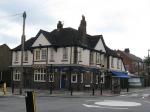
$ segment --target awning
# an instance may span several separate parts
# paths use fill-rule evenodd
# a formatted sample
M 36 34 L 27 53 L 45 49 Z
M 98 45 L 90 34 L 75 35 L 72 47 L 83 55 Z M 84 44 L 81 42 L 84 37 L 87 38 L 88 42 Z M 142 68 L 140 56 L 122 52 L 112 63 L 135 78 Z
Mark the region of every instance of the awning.
M 111 71 L 111 72 L 114 77 L 123 78 L 130 78 L 130 76 L 128 76 L 126 72 L 115 71 Z

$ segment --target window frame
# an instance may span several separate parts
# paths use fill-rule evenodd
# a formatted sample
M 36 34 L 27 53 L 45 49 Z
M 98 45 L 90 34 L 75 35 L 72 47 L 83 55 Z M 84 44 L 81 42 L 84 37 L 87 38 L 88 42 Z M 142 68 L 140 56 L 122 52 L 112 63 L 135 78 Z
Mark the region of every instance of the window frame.
M 47 49 L 41 49 L 41 60 L 46 60 L 47 56 Z
M 68 60 L 68 48 L 66 47 L 64 48 L 63 49 L 63 60 Z
M 49 82 L 54 82 L 54 76 L 55 78 L 54 73 L 50 73 L 49 76 Z M 51 77 L 52 75 L 52 79 L 51 81 Z
M 36 61 L 40 60 L 40 49 L 36 49 L 35 52 L 35 59 Z
M 44 69 L 35 69 L 34 72 L 34 82 L 47 82 L 45 80 L 46 74 L 46 70 Z
M 15 53 L 15 62 L 18 62 L 19 60 L 19 52 L 17 50 Z
M 21 72 L 19 70 L 15 70 L 13 73 L 13 81 L 20 81 L 21 77 Z
M 77 83 L 78 78 L 77 80 L 77 74 L 71 74 L 71 83 Z M 75 82 L 73 79 L 74 75 L 75 77 Z
M 28 62 L 28 51 L 24 51 L 24 62 Z

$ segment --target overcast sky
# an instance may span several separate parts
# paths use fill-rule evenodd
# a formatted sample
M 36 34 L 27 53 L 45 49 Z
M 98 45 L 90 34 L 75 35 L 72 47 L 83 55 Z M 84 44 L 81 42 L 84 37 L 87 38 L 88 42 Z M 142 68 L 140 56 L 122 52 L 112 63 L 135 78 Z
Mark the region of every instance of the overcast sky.
M 87 33 L 91 35 L 98 35 L 102 34 L 104 38 L 106 45 L 112 49 L 116 49 L 124 50 L 124 48 L 129 48 L 131 53 L 142 58 L 148 55 L 148 49 L 150 49 L 150 0 L 0 0 L 0 45 L 5 43 L 11 48 L 15 47 L 21 43 L 22 27 L 22 14 L 25 10 L 27 14 L 26 23 L 26 38 L 28 39 L 32 37 L 35 37 L 39 30 L 42 29 L 47 31 L 51 31 L 55 29 L 58 21 L 60 20 L 64 22 L 64 27 L 71 27 L 77 29 L 80 23 L 81 17 L 84 13 L 87 23 Z

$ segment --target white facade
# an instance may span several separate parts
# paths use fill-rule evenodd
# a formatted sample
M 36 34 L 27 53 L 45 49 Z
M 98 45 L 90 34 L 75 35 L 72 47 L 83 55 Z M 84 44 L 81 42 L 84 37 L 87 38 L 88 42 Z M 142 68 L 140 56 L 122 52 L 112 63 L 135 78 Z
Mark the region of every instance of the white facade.
M 49 42 L 42 33 L 41 33 L 32 46 L 32 47 L 36 47 L 40 45 L 40 46 L 47 45 L 51 45 Z

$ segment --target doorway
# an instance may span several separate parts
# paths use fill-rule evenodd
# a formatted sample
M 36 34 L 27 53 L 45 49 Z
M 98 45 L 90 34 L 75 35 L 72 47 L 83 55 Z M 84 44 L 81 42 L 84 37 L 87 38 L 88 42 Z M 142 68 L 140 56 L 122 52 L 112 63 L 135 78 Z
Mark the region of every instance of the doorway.
M 66 83 L 67 79 L 66 74 L 62 74 L 61 77 L 61 88 L 64 89 L 66 88 L 66 85 L 67 81 Z

